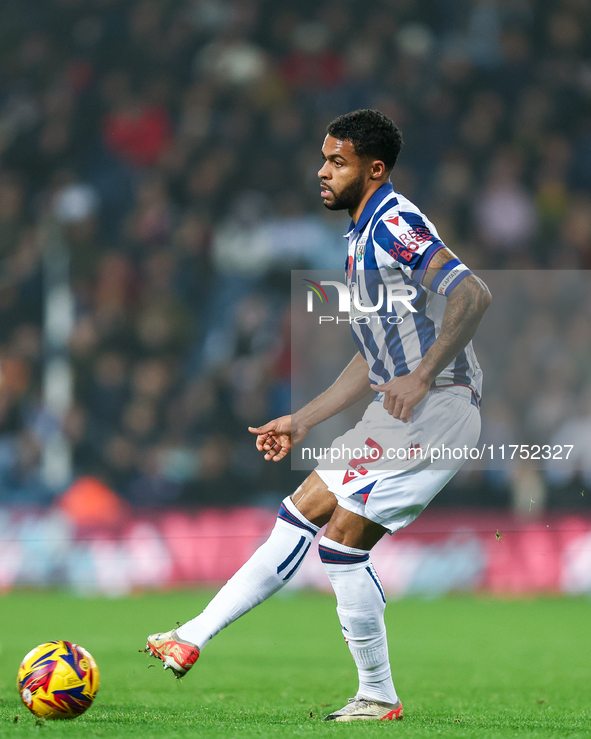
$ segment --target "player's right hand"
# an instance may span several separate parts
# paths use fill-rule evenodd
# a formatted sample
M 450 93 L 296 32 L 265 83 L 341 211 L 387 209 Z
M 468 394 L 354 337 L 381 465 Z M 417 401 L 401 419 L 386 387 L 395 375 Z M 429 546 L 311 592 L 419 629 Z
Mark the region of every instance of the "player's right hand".
M 260 427 L 249 427 L 248 430 L 252 433 L 257 435 L 256 444 L 257 450 L 265 453 L 264 460 L 277 462 L 284 458 L 294 445 L 300 442 L 306 436 L 306 431 L 302 429 L 292 429 L 292 415 L 287 415 L 271 421 Z

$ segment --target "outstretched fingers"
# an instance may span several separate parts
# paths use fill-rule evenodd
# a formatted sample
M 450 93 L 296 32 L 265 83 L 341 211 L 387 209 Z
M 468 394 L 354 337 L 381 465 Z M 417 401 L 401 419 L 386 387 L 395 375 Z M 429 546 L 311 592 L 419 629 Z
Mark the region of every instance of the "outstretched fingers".
M 277 433 L 270 423 L 266 425 L 258 428 L 252 427 L 248 429 L 252 434 L 257 434 L 256 445 L 257 450 L 265 453 L 263 458 L 267 461 L 279 461 L 287 455 L 291 448 L 291 440 L 288 434 L 281 433 Z
M 265 455 L 265 460 L 277 462 L 283 459 L 287 455 L 291 448 L 291 444 L 284 444 L 278 439 L 274 441 L 269 450 Z
M 264 459 L 268 461 L 279 461 L 285 457 L 291 448 L 291 441 L 289 437 L 283 434 L 268 433 L 257 437 L 257 448 L 265 453 Z M 262 440 L 259 449 L 259 439 Z
M 267 425 L 259 428 L 251 427 L 248 428 L 249 432 L 257 435 L 256 444 L 257 451 L 268 451 L 271 447 L 273 443 L 272 439 L 273 435 L 272 431 L 268 427 L 268 423 Z

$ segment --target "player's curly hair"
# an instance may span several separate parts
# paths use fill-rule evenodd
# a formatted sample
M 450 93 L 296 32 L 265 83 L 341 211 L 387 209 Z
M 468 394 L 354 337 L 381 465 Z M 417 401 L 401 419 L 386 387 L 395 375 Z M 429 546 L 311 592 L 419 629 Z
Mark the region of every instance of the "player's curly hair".
M 401 131 L 391 119 L 379 111 L 371 109 L 359 109 L 337 117 L 329 123 L 326 130 L 329 135 L 337 139 L 351 141 L 358 157 L 375 159 L 383 161 L 388 171 L 394 167 L 403 143 Z

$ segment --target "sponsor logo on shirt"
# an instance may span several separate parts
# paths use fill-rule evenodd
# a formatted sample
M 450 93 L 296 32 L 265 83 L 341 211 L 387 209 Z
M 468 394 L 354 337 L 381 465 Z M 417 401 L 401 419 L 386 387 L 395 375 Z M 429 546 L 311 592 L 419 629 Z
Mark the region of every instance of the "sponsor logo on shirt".
M 394 245 L 389 251 L 390 256 L 403 261 L 410 262 L 415 252 L 422 246 L 429 244 L 434 240 L 434 236 L 426 226 L 418 225 L 401 232 L 400 229 L 400 216 L 384 219 L 384 223 L 388 224 L 388 229 L 394 238 Z

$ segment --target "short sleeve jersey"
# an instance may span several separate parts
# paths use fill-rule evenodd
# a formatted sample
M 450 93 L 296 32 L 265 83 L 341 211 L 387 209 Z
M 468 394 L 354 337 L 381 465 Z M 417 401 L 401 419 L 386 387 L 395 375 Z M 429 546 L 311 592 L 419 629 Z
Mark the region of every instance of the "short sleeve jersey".
M 369 378 L 373 383 L 382 384 L 395 377 L 408 374 L 416 368 L 439 334 L 448 295 L 470 272 L 459 260 L 453 259 L 436 276 L 428 290 L 422 283 L 431 259 L 444 246 L 434 225 L 404 196 L 394 191 L 391 183 L 385 183 L 369 200 L 356 224 L 352 223 L 348 235 L 348 253 L 346 262 L 347 282 L 351 292 L 351 326 L 356 345 L 369 364 Z M 435 380 L 434 385 L 463 385 L 471 388 L 476 404 L 481 400 L 482 374 L 471 341 Z

